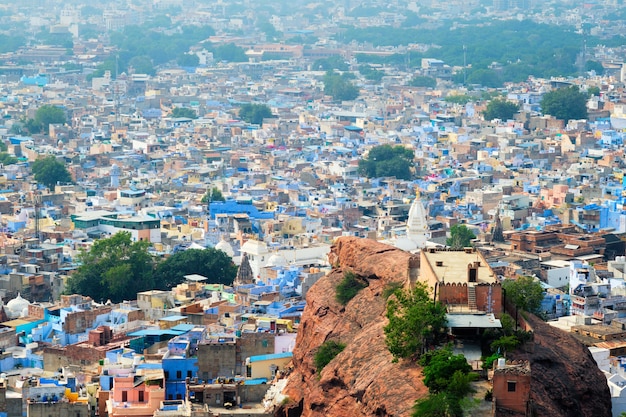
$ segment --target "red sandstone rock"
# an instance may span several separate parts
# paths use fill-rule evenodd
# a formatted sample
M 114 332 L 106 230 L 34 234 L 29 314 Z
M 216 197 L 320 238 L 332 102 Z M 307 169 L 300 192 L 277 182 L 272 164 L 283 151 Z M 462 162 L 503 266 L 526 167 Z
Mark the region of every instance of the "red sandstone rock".
M 534 339 L 531 347 L 532 351 L 527 353 L 517 352 L 510 355 L 513 359 L 522 359 L 530 361 L 531 369 L 531 404 L 536 416 L 567 417 L 573 416 L 584 417 L 610 417 L 612 408 L 610 394 L 605 377 L 598 367 L 588 349 L 571 335 L 544 322 L 529 314 L 529 321 L 533 328 Z
M 331 250 L 330 261 L 335 267 L 331 273 L 317 282 L 307 294 L 307 306 L 303 314 L 294 352 L 294 369 L 284 392 L 293 401 L 291 405 L 278 410 L 276 415 L 281 416 L 381 416 L 409 416 L 415 400 L 427 395 L 427 388 L 423 385 L 420 367 L 404 363 L 392 363 L 392 357 L 385 346 L 383 328 L 386 321 L 384 315 L 386 302 L 381 295 L 385 286 L 390 282 L 407 283 L 410 262 L 415 265 L 415 258 L 405 252 L 372 240 L 348 237 L 339 239 Z M 335 300 L 335 287 L 341 280 L 345 270 L 350 270 L 367 279 L 370 284 L 344 307 Z M 313 359 L 317 348 L 326 340 L 337 340 L 346 344 L 346 348 L 324 368 L 320 376 L 316 372 Z

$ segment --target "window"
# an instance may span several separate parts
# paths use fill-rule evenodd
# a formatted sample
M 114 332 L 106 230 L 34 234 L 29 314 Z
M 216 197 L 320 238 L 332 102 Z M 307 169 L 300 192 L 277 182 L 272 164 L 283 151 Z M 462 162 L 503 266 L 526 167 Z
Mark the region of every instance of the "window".
M 138 401 L 140 402 L 144 402 L 144 391 L 139 391 L 138 394 Z
M 218 393 L 216 393 L 215 396 L 215 402 L 216 404 L 220 404 L 221 402 L 221 395 Z
M 181 379 L 182 377 L 182 371 L 178 370 L 177 372 L 176 370 L 176 377 L 177 379 Z
M 122 391 L 122 402 L 127 402 L 128 398 L 127 399 L 128 394 L 127 391 Z
M 192 377 L 192 372 L 193 371 L 189 370 L 187 372 L 187 377 L 190 378 Z
M 516 390 L 516 381 L 507 381 L 507 391 L 510 392 L 515 392 Z

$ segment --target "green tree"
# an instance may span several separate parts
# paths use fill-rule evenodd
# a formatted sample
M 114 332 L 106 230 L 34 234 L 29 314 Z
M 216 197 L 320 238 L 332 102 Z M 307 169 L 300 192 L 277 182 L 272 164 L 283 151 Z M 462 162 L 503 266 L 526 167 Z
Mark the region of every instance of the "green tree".
M 33 123 L 39 126 L 40 131 L 43 130 L 45 134 L 49 134 L 49 124 L 63 124 L 66 122 L 66 118 L 64 110 L 59 107 L 52 105 L 43 105 L 36 111 Z
M 437 394 L 430 394 L 426 397 L 417 400 L 413 408 L 412 417 L 462 417 L 463 415 L 462 410 L 458 410 L 458 403 L 452 399 L 445 393 L 439 393 Z
M 314 61 L 311 67 L 312 71 L 331 71 L 335 70 L 344 71 L 349 71 L 349 66 L 343 58 L 339 56 L 332 56 L 327 58 L 321 58 Z
M 498 119 L 505 121 L 511 119 L 519 109 L 518 105 L 505 99 L 494 99 L 488 103 L 487 107 L 483 115 L 484 115 L 485 120 L 489 120 Z
M 541 107 L 543 114 L 548 114 L 554 116 L 555 118 L 567 121 L 574 119 L 586 119 L 588 115 L 586 106 L 587 98 L 586 94 L 582 93 L 577 86 L 569 86 L 571 87 L 557 89 L 549 92 L 544 95 L 541 102 Z
M 409 82 L 409 86 L 417 87 L 434 88 L 437 86 L 437 82 L 435 78 L 430 77 L 426 76 L 414 76 Z
M 599 87 L 595 86 L 592 86 L 587 89 L 587 94 L 590 96 L 599 96 L 601 91 Z
M 492 351 L 501 353 L 502 355 L 506 356 L 506 352 L 510 352 L 514 350 L 519 344 L 518 338 L 514 335 L 510 335 L 506 336 L 503 336 L 491 343 L 490 347 Z
M 471 97 L 467 95 L 450 95 L 444 98 L 445 103 L 446 102 L 455 104 L 464 105 L 473 100 L 472 99 Z
M 69 172 L 63 163 L 57 160 L 55 156 L 49 154 L 49 156 L 35 160 L 31 166 L 31 170 L 34 175 L 34 179 L 39 183 L 44 185 L 52 190 L 57 183 L 63 184 L 72 182 L 72 178 Z
M 512 302 L 518 309 L 530 312 L 534 314 L 540 313 L 540 309 L 544 296 L 544 291 L 539 281 L 533 277 L 525 276 L 521 276 L 516 279 L 507 279 L 503 281 L 502 286 L 505 291 L 506 298 Z
M 423 367 L 424 383 L 429 389 L 430 393 L 439 393 L 447 390 L 456 372 L 467 374 L 471 371 L 472 367 L 468 364 L 466 359 L 462 354 L 454 355 L 450 347 L 445 347 L 425 353 L 420 359 L 420 363 Z M 460 396 L 464 396 L 468 391 L 464 392 L 456 387 L 455 395 Z
M 396 291 L 387 301 L 386 316 L 389 322 L 384 328 L 385 342 L 390 352 L 395 359 L 404 358 L 418 358 L 425 349 L 435 344 L 445 334 L 446 322 L 446 308 L 441 303 L 432 301 L 425 284 L 418 282 L 413 289 Z
M 585 65 L 585 70 L 588 71 L 595 71 L 596 75 L 600 76 L 604 74 L 604 69 L 603 65 L 599 62 L 598 61 L 588 60 Z
M 183 107 L 176 107 L 171 110 L 170 116 L 174 118 L 184 118 L 197 119 L 198 117 L 194 109 Z
M 346 345 L 343 343 L 331 340 L 325 342 L 319 347 L 314 356 L 314 362 L 317 372 L 320 373 L 326 365 L 332 361 L 335 357 L 345 349 Z
M 485 87 L 493 88 L 502 87 L 502 81 L 496 71 L 489 69 L 478 69 L 473 71 L 468 75 L 466 80 L 468 84 L 478 84 Z
M 170 289 L 183 282 L 185 275 L 194 274 L 199 274 L 208 278 L 208 283 L 232 285 L 237 273 L 237 267 L 232 260 L 227 254 L 220 250 L 212 248 L 205 249 L 189 249 L 173 254 L 157 265 L 154 275 L 154 282 L 155 288 L 166 290 Z
M 367 281 L 359 277 L 351 271 L 345 271 L 343 278 L 336 288 L 336 299 L 340 304 L 345 305 L 353 298 L 357 295 L 359 291 L 368 286 Z
M 156 72 L 151 58 L 145 54 L 141 56 L 135 56 L 129 60 L 128 66 L 134 68 L 134 73 L 141 74 L 155 75 Z
M 244 49 L 238 46 L 233 43 L 220 45 L 213 51 L 215 59 L 219 61 L 236 62 L 248 62 L 248 57 L 245 53 Z
M 328 70 L 323 79 L 324 85 L 324 93 L 333 97 L 334 100 L 339 101 L 350 101 L 356 99 L 359 94 L 359 89 L 350 81 L 350 77 L 347 72 L 341 75 Z
M 384 71 L 381 71 L 373 68 L 369 65 L 367 64 L 363 64 L 359 66 L 359 71 L 366 79 L 371 81 L 380 82 L 384 76 L 385 75 Z
M 472 231 L 465 225 L 461 224 L 454 224 L 450 229 L 450 233 L 451 237 L 446 240 L 446 245 L 456 250 L 471 246 L 471 240 L 475 239 L 476 237 Z
M 132 242 L 130 232 L 120 232 L 109 238 L 96 240 L 90 250 L 81 252 L 78 257 L 80 265 L 74 274 L 68 277 L 65 294 L 80 294 L 92 297 L 95 301 L 105 301 L 109 299 L 113 302 L 117 302 L 130 299 L 135 299 L 138 292 L 149 290 L 154 288 L 153 274 L 154 260 L 148 252 L 149 242 L 145 241 Z
M 201 203 L 205 203 L 215 201 L 225 201 L 225 199 L 222 193 L 218 188 L 214 187 L 209 191 L 201 198 Z
M 412 150 L 401 145 L 393 146 L 387 144 L 374 147 L 369 151 L 367 156 L 359 161 L 359 172 L 363 175 L 369 178 L 390 177 L 395 177 L 398 179 L 410 180 L 412 176 L 411 168 L 413 163 L 414 154 Z
M 248 103 L 241 106 L 239 110 L 239 117 L 243 120 L 249 123 L 254 124 L 262 124 L 264 118 L 270 118 L 273 116 L 270 107 L 264 104 L 252 104 Z
M 177 58 L 177 64 L 182 67 L 196 67 L 198 66 L 200 61 L 198 55 L 194 54 L 186 53 L 182 53 L 184 54 L 180 54 Z
M 18 162 L 18 159 L 9 154 L 5 152 L 0 152 L 0 164 L 6 165 L 10 165 L 14 164 Z

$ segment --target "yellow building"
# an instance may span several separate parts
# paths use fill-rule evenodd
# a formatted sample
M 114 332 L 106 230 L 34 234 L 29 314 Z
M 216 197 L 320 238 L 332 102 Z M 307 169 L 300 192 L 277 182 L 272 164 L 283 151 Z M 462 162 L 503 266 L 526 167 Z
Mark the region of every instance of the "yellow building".
M 277 371 L 285 368 L 290 362 L 292 358 L 292 352 L 287 352 L 283 353 L 253 356 L 246 359 L 246 364 L 248 371 L 248 377 L 253 378 L 261 378 L 272 379 Z

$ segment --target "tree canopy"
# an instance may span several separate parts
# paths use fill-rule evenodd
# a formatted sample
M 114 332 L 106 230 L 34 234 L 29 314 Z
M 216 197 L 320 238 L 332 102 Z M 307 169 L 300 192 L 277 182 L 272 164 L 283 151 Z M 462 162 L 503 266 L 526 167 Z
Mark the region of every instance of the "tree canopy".
M 59 107 L 52 105 L 43 105 L 36 111 L 33 123 L 38 127 L 39 131 L 43 130 L 45 134 L 49 134 L 49 124 L 64 124 L 66 120 L 65 112 Z
M 460 371 L 466 374 L 470 372 L 472 368 L 467 362 L 467 360 L 462 354 L 454 355 L 452 351 L 448 346 L 443 348 L 438 349 L 425 353 L 420 359 L 420 363 L 423 367 L 424 383 L 429 389 L 430 393 L 437 393 L 445 391 L 448 387 L 455 372 Z
M 120 232 L 109 238 L 96 240 L 90 250 L 79 253 L 78 259 L 81 264 L 77 271 L 68 278 L 66 286 L 66 293 L 71 294 L 75 293 L 89 296 L 96 301 L 105 301 L 109 299 L 113 302 L 117 302 L 130 299 L 135 299 L 138 292 L 154 289 L 153 268 L 156 262 L 148 252 L 149 242 L 145 241 L 132 242 L 130 232 Z
M 369 178 L 388 177 L 395 177 L 399 179 L 409 180 L 412 176 L 411 168 L 413 162 L 414 154 L 412 150 L 400 145 L 393 146 L 387 144 L 374 147 L 370 150 L 367 156 L 359 161 L 359 172 L 363 175 Z
M 157 265 L 154 275 L 154 284 L 156 289 L 169 289 L 174 287 L 184 281 L 184 276 L 191 274 L 199 274 L 207 277 L 209 283 L 232 285 L 237 273 L 237 267 L 232 260 L 227 254 L 220 250 L 212 248 L 205 249 L 189 249 L 173 254 Z
M 426 76 L 415 76 L 408 82 L 409 86 L 417 87 L 434 88 L 437 86 L 437 82 L 435 78 L 430 77 Z
M 426 285 L 418 282 L 412 290 L 398 290 L 388 299 L 386 315 L 389 321 L 384 328 L 386 346 L 395 359 L 404 358 L 417 358 L 430 346 L 434 345 L 445 333 L 446 319 L 446 308 L 441 303 L 433 301 L 429 294 Z
M 334 100 L 339 101 L 348 101 L 356 99 L 359 95 L 359 90 L 350 80 L 348 73 L 340 74 L 328 70 L 323 79 L 324 85 L 324 93 L 333 97 Z
M 210 191 L 207 191 L 204 195 L 201 200 L 201 203 L 205 203 L 215 201 L 225 201 L 225 199 L 222 193 L 217 187 L 213 187 Z
M 200 61 L 198 55 L 190 53 L 185 53 L 178 55 L 178 56 L 176 60 L 178 65 L 182 67 L 196 67 L 199 65 Z
M 347 71 L 349 70 L 349 66 L 342 57 L 338 56 L 332 56 L 327 58 L 321 58 L 314 61 L 311 67 L 312 70 L 317 71 L 333 71 L 331 70 Z
M 489 120 L 498 119 L 505 121 L 511 119 L 519 109 L 518 105 L 514 103 L 504 99 L 494 99 L 488 103 L 487 107 L 483 115 L 484 115 L 485 120 Z
M 50 155 L 44 158 L 40 158 L 34 161 L 31 166 L 31 170 L 34 175 L 35 180 L 39 183 L 53 190 L 56 184 L 59 183 L 63 184 L 72 182 L 72 178 L 69 172 L 63 163 L 57 160 L 56 156 Z
M 270 118 L 273 116 L 270 107 L 264 104 L 259 104 L 249 103 L 241 106 L 239 110 L 239 117 L 243 120 L 249 123 L 254 124 L 262 124 L 264 118 Z
M 544 95 L 540 104 L 543 114 L 548 114 L 553 116 L 558 119 L 566 121 L 574 119 L 586 119 L 588 115 L 586 105 L 588 96 L 580 91 L 577 86 L 569 86 L 571 87 L 557 89 L 549 92 Z
M 477 238 L 474 234 L 466 225 L 460 224 L 454 224 L 450 229 L 450 233 L 451 237 L 446 240 L 446 245 L 456 250 L 471 246 L 471 240 Z
M 509 300 L 519 309 L 536 314 L 540 313 L 540 309 L 544 296 L 544 291 L 539 281 L 533 277 L 525 276 L 521 276 L 516 279 L 508 279 L 503 281 L 502 286 L 505 291 L 506 297 Z
M 198 117 L 194 109 L 182 107 L 176 107 L 171 110 L 170 116 L 174 118 L 186 118 L 197 119 Z
M 92 297 L 95 301 L 105 301 L 109 299 L 113 302 L 119 302 L 125 299 L 135 299 L 138 292 L 155 289 L 168 290 L 183 282 L 185 275 L 200 274 L 209 278 L 208 282 L 229 285 L 233 283 L 237 270 L 231 258 L 222 251 L 212 248 L 200 250 L 192 249 L 176 253 L 161 262 L 148 253 L 149 241 L 132 241 L 130 232 L 120 232 L 109 238 L 97 240 L 89 251 L 82 251 L 78 257 L 80 267 L 68 279 L 65 294 L 76 293 Z

